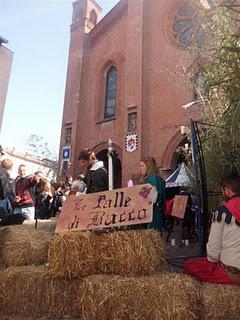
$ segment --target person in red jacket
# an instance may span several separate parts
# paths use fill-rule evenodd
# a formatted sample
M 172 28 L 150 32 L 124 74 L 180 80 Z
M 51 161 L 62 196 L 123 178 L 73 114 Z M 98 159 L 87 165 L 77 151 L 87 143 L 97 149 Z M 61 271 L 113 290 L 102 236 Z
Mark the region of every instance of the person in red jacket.
M 16 179 L 16 187 L 15 208 L 14 213 L 20 213 L 28 220 L 34 220 L 35 213 L 34 200 L 31 195 L 31 188 L 33 187 L 39 182 L 40 178 L 38 175 L 34 175 L 26 176 L 26 166 L 24 165 L 20 165 L 18 169 L 18 175 Z

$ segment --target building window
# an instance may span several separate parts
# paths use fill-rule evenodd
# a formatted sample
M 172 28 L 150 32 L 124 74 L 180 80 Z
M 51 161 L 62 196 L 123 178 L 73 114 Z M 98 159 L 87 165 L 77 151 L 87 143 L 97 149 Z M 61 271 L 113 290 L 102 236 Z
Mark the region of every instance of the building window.
M 137 130 L 137 112 L 131 112 L 133 113 L 129 113 L 128 116 L 128 132 L 136 132 Z
M 89 19 L 91 23 L 95 26 L 97 22 L 97 15 L 95 11 L 96 10 L 92 10 L 90 14 L 90 18 Z
M 116 101 L 117 81 L 117 70 L 115 67 L 111 67 L 107 73 L 106 82 L 106 86 L 105 103 L 105 107 L 104 118 L 108 118 L 113 117 L 115 116 L 116 108 Z
M 201 25 L 202 23 L 203 17 L 198 14 L 195 10 L 194 6 L 190 5 L 191 4 L 186 4 L 180 8 L 175 18 L 172 28 L 173 33 L 175 38 L 178 43 L 184 46 L 189 45 L 194 38 L 199 45 L 203 42 L 204 38 L 204 31 Z
M 68 125 L 65 129 L 65 144 L 70 144 L 72 139 L 72 126 L 70 126 Z

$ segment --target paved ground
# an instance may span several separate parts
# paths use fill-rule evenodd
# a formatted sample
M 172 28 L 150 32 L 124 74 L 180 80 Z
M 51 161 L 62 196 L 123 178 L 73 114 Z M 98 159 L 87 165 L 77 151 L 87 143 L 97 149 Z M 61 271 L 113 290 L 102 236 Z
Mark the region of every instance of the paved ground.
M 182 236 L 181 230 L 181 226 L 174 226 L 174 233 L 171 234 L 169 242 L 166 242 L 166 249 L 167 248 L 166 252 L 166 256 L 168 264 L 168 270 L 174 272 L 181 272 L 182 270 L 182 266 L 185 260 L 189 258 L 198 256 L 199 252 L 198 243 L 196 240 L 192 241 L 189 242 L 189 246 L 185 246 L 185 245 L 182 241 L 181 234 Z M 162 236 L 162 238 L 166 241 L 167 235 L 165 231 Z M 176 244 L 175 245 L 171 245 L 171 239 L 175 239 Z

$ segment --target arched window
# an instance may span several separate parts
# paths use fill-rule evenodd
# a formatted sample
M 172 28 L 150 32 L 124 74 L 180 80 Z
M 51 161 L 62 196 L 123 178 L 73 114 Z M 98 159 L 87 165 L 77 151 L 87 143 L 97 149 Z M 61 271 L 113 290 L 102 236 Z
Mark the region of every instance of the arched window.
M 90 19 L 89 19 L 91 23 L 95 26 L 97 22 L 97 15 L 95 11 L 96 10 L 92 10 L 90 13 Z
M 116 99 L 117 79 L 117 70 L 116 68 L 112 66 L 108 71 L 107 73 L 106 82 L 106 86 L 105 103 L 105 107 L 104 118 L 109 118 L 115 116 L 116 106 Z

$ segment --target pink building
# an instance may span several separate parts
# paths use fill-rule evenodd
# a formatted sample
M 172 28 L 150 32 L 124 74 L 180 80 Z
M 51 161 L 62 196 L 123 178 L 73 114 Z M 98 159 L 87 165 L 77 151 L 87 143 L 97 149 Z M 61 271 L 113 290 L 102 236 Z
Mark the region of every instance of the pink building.
M 7 94 L 9 80 L 10 76 L 10 72 L 12 63 L 13 54 L 4 44 L 8 43 L 8 41 L 0 36 L 0 132 L 1 130 L 2 123 L 4 111 L 6 98 Z

